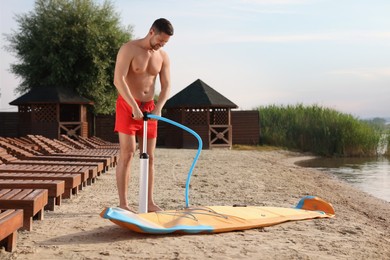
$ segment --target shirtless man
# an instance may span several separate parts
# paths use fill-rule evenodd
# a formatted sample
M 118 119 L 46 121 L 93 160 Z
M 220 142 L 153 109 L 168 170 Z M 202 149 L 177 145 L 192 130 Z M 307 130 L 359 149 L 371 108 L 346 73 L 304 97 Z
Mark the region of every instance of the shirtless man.
M 128 189 L 131 166 L 131 162 L 136 150 L 136 135 L 139 142 L 139 147 L 142 147 L 143 139 L 143 112 L 146 111 L 156 115 L 161 116 L 161 111 L 168 98 L 170 87 L 170 63 L 168 55 L 161 49 L 169 40 L 173 33 L 173 28 L 170 22 L 163 18 L 155 20 L 147 35 L 143 38 L 127 42 L 120 49 L 117 55 L 114 78 L 114 83 L 119 93 L 116 105 L 116 116 L 115 131 L 119 133 L 120 152 L 120 156 L 116 171 L 116 176 L 119 198 L 119 207 L 131 211 L 128 204 Z M 157 121 L 153 120 L 148 120 L 147 147 L 147 151 L 149 158 L 148 212 L 161 210 L 155 203 L 153 199 L 154 153 L 156 145 L 157 129 Z M 154 104 L 155 84 L 157 75 L 159 75 L 161 87 L 161 91 L 156 105 Z

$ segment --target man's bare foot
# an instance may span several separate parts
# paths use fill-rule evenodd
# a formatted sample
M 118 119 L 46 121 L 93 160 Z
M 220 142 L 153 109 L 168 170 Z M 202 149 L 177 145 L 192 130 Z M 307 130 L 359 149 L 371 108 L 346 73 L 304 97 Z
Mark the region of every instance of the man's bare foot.
M 163 210 L 158 206 L 155 204 L 152 204 L 148 205 L 148 212 L 152 212 L 161 211 Z
M 133 213 L 134 213 L 136 212 L 129 207 L 130 206 L 125 205 L 121 206 L 120 204 L 119 207 L 120 208 L 121 208 L 125 210 L 129 211 Z

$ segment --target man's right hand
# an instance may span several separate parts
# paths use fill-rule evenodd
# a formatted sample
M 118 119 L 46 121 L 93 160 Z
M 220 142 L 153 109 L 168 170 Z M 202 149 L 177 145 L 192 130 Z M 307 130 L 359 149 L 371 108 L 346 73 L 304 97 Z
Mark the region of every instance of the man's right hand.
M 140 107 L 135 107 L 137 108 L 133 109 L 133 118 L 136 120 L 142 120 L 144 116 L 143 113 L 139 108 Z

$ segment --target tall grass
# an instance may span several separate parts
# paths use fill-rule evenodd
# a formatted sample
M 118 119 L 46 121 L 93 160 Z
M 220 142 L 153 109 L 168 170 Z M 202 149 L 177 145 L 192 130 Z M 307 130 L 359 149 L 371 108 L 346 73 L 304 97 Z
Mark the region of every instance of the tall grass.
M 390 130 L 388 130 L 384 133 L 386 133 L 387 150 L 385 151 L 385 155 L 390 158 Z
M 310 106 L 299 105 L 280 106 L 272 105 L 263 107 L 259 107 L 261 130 L 260 138 L 262 144 L 286 147 L 286 148 L 312 152 L 319 155 L 326 156 L 375 156 L 378 143 L 381 134 L 367 123 L 359 120 L 351 115 L 342 113 L 335 110 L 314 105 Z

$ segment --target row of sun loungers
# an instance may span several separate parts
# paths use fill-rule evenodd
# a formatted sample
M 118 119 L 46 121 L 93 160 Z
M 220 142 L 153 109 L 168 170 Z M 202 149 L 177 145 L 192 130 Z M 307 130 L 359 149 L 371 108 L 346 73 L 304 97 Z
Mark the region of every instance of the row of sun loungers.
M 107 142 L 97 137 L 72 139 L 67 136 L 62 136 L 61 140 L 52 139 L 37 135 L 28 135 L 27 137 L 17 138 L 8 138 L 0 137 L 0 246 L 4 245 L 7 251 L 13 251 L 16 245 L 17 232 L 20 228 L 31 232 L 33 220 L 43 220 L 45 210 L 54 211 L 56 206 L 60 206 L 63 199 L 68 199 L 77 194 L 87 186 L 94 184 L 97 178 L 111 167 L 115 167 L 118 159 L 119 149 L 118 144 Z

